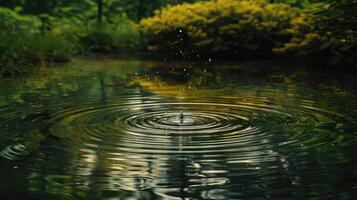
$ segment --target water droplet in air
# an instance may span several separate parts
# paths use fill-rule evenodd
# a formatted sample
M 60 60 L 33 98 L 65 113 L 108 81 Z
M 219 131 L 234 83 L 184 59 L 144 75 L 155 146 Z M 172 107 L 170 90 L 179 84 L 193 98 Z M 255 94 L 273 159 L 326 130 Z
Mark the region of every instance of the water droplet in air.
M 180 116 L 179 114 L 180 122 L 181 123 L 183 123 L 184 117 L 183 111 L 180 111 Z

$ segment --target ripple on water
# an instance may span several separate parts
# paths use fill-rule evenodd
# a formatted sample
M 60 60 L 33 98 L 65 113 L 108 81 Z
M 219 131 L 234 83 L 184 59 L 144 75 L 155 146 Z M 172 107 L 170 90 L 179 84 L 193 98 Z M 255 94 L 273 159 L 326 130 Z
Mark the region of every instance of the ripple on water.
M 188 102 L 172 103 L 158 102 L 160 103 L 121 104 L 121 103 L 88 108 L 71 109 L 55 115 L 50 121 L 52 134 L 64 135 L 75 138 L 85 136 L 95 141 L 105 141 L 105 144 L 124 152 L 167 154 L 200 153 L 217 153 L 245 151 L 264 148 L 268 149 L 278 141 L 270 139 L 277 137 L 280 131 L 284 130 L 293 123 L 295 127 L 316 129 L 319 124 L 329 123 L 339 127 L 347 120 L 339 115 L 311 107 L 303 106 L 287 109 L 281 106 L 272 104 L 236 102 L 229 104 L 225 103 L 197 102 Z M 298 134 L 293 136 L 290 141 L 281 141 L 280 145 L 292 143 L 302 143 L 307 137 Z M 319 122 L 323 117 L 325 122 Z
M 72 162 L 76 163 L 76 171 L 70 172 L 81 178 L 74 178 L 77 185 L 87 189 L 89 180 L 103 191 L 125 190 L 130 191 L 141 191 L 156 188 L 156 193 L 161 196 L 182 196 L 182 192 L 197 193 L 202 198 L 225 199 L 225 191 L 238 184 L 236 178 L 253 176 L 261 181 L 250 183 L 255 187 L 269 187 L 261 184 L 274 184 L 274 178 L 278 178 L 282 170 L 289 171 L 292 164 L 287 158 L 291 155 L 298 155 L 294 161 L 301 164 L 307 156 L 308 150 L 320 146 L 334 144 L 340 139 L 334 135 L 338 131 L 342 136 L 347 126 L 353 123 L 346 117 L 311 106 L 309 101 L 303 101 L 293 106 L 279 105 L 262 98 L 244 100 L 232 98 L 216 97 L 202 101 L 192 98 L 173 103 L 159 98 L 144 102 L 139 98 L 131 98 L 131 103 L 115 100 L 105 104 L 70 108 L 53 114 L 46 120 L 35 120 L 42 135 L 51 135 L 63 142 L 56 143 L 55 148 L 60 148 L 64 151 L 75 151 L 78 155 Z M 25 145 L 16 144 L 2 149 L 0 156 L 11 160 L 28 153 Z M 298 185 L 301 178 L 292 176 L 290 182 Z M 237 197 L 242 194 L 238 192 L 230 194 Z M 58 159 L 51 155 L 47 159 Z M 51 151 L 50 148 L 43 151 Z

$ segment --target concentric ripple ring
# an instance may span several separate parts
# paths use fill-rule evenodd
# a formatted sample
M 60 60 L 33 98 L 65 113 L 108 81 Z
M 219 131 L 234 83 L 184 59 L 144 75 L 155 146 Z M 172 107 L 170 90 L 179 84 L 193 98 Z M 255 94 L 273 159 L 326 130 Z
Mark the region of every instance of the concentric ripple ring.
M 262 104 L 253 104 L 245 102 L 236 102 L 231 104 L 204 102 L 189 102 L 169 103 L 161 102 L 159 103 L 135 104 L 113 104 L 89 108 L 68 110 L 57 114 L 49 121 L 52 125 L 51 132 L 58 135 L 77 136 L 83 137 L 85 135 L 96 141 L 100 141 L 107 137 L 106 144 L 123 151 L 146 153 L 191 153 L 234 152 L 262 148 L 267 149 L 274 139 L 278 137 L 277 132 L 284 129 L 289 123 L 296 123 L 305 126 L 301 121 L 306 118 L 315 118 L 317 111 L 312 108 L 302 106 L 297 109 L 288 110 L 281 106 Z M 332 121 L 340 121 L 341 117 L 335 114 L 317 110 Z M 302 135 L 289 142 L 295 142 L 299 143 L 308 138 Z

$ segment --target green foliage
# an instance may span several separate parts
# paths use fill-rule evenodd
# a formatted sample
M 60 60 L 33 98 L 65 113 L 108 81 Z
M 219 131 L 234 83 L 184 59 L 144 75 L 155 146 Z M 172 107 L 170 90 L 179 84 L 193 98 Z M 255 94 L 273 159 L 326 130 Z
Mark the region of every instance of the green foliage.
M 40 23 L 40 22 L 36 17 L 28 16 L 21 15 L 11 9 L 5 8 L 0 7 L 0 30 L 2 31 L 15 32 L 24 31 L 22 30 L 30 31 L 34 31 L 39 27 Z
M 99 27 L 90 28 L 87 33 L 86 32 L 82 39 L 85 48 L 91 51 L 102 52 L 130 52 L 138 50 L 140 47 L 140 35 L 139 31 L 135 28 L 134 24 L 128 22 L 119 25 L 107 24 L 103 24 Z
M 271 0 L 268 2 L 273 3 L 285 3 L 293 6 L 300 7 L 308 7 L 306 6 L 310 5 L 310 1 L 308 0 Z
M 21 14 L 37 15 L 45 14 L 53 16 L 56 16 L 63 15 L 60 11 L 61 8 L 70 7 L 75 8 L 81 12 L 85 12 L 90 8 L 95 6 L 95 1 L 91 0 L 78 0 L 74 1 L 66 0 L 50 0 L 52 1 L 44 0 L 7 0 L 5 1 L 0 1 L 0 6 L 5 7 L 12 9 L 15 9 L 20 10 Z
M 276 53 L 290 54 L 295 55 L 311 56 L 315 56 L 320 53 L 320 46 L 328 39 L 324 35 L 316 30 L 317 22 L 316 18 L 313 17 L 312 13 L 316 12 L 317 10 L 321 9 L 321 4 L 311 4 L 308 9 L 304 9 L 300 11 L 299 17 L 296 17 L 291 20 L 291 28 L 285 30 L 290 34 L 291 38 L 290 38 L 289 42 L 285 43 L 282 47 L 274 49 Z
M 185 57 L 220 56 L 246 57 L 269 56 L 278 54 L 291 55 L 303 55 L 328 57 L 330 65 L 341 64 L 356 65 L 357 37 L 357 0 L 179 0 L 154 0 L 150 1 L 142 0 L 102 0 L 101 24 L 97 23 L 98 17 L 98 0 L 80 0 L 76 1 L 62 0 L 8 0 L 0 2 L 0 74 L 10 72 L 15 74 L 23 70 L 27 66 L 40 60 L 61 61 L 66 61 L 75 55 L 85 50 L 107 52 L 131 52 L 143 49 L 144 42 L 148 41 L 148 49 Z M 139 26 L 135 23 L 140 21 Z
M 81 4 L 76 7 L 74 3 L 63 4 L 59 7 L 54 6 L 49 10 L 41 12 L 38 16 L 21 15 L 19 12 L 25 13 L 23 9 L 17 7 L 18 12 L 7 8 L 0 7 L 0 76 L 4 74 L 13 75 L 26 71 L 27 66 L 37 63 L 44 60 L 58 62 L 69 61 L 71 58 L 84 50 L 103 51 L 133 51 L 140 47 L 140 34 L 137 30 L 135 24 L 128 20 L 123 12 L 109 15 L 105 14 L 103 18 L 104 22 L 99 28 L 96 23 L 96 15 L 95 2 L 88 0 L 84 0 L 85 4 Z M 59 0 L 55 5 L 59 5 Z M 60 1 L 64 3 L 67 1 Z
M 122 8 L 129 18 L 130 19 L 135 21 L 139 21 L 144 18 L 152 16 L 154 13 L 154 11 L 168 5 L 178 5 L 187 2 L 195 2 L 198 0 L 149 0 L 151 1 L 143 0 L 135 0 L 137 1 L 129 0 L 123 0 L 119 1 L 113 0 L 107 0 L 112 2 L 111 6 L 115 7 L 119 7 Z
M 168 7 L 162 10 L 157 12 L 155 16 L 141 21 L 141 26 L 151 37 L 149 49 L 156 50 L 169 50 L 180 56 L 187 56 L 208 54 L 209 55 L 228 55 L 245 57 L 262 56 L 266 56 L 271 55 L 277 52 L 287 52 L 286 46 L 291 42 L 295 35 L 303 35 L 312 28 L 307 19 L 308 15 L 304 14 L 301 9 L 294 8 L 286 4 L 271 4 L 264 1 L 259 1 L 245 0 L 241 1 L 227 0 L 216 0 L 218 1 L 201 2 L 193 4 L 183 4 L 179 6 Z M 318 37 L 310 36 L 312 41 Z
M 78 44 L 78 39 L 69 34 L 49 33 L 44 34 L 41 30 L 43 24 L 38 17 L 25 15 L 20 15 L 19 13 L 9 9 L 0 7 L 0 76 L 4 74 L 13 75 L 20 73 L 26 70 L 26 67 L 42 60 L 61 61 L 67 61 L 81 50 Z
M 324 34 L 327 39 L 325 43 L 321 47 L 321 49 L 328 58 L 330 58 L 328 64 L 333 65 L 339 64 L 342 65 L 352 65 L 357 66 L 357 57 L 356 53 L 357 49 L 357 0 L 327 0 L 328 5 L 323 9 L 319 12 L 317 12 L 318 22 L 316 27 L 318 31 L 322 34 Z
M 68 61 L 72 57 L 79 52 L 79 49 L 75 42 L 70 42 L 72 41 L 64 36 L 42 35 L 34 33 L 14 33 L 0 32 L 0 40 L 2 41 L 0 44 L 0 63 L 2 74 L 6 73 L 9 75 L 14 75 L 26 71 L 26 67 L 33 64 L 46 60 L 59 62 Z

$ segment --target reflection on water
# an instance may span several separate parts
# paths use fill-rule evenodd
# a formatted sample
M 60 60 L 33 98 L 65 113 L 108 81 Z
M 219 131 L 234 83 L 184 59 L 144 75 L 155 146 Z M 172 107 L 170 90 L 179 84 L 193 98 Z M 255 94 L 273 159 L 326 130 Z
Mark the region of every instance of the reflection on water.
M 101 58 L 87 58 L 65 66 L 46 68 L 41 68 L 30 77 L 4 82 L 0 85 L 0 168 L 0 196 L 4 199 L 198 199 L 283 199 L 328 198 L 353 199 L 357 191 L 356 132 L 357 100 L 353 91 L 346 86 L 315 78 L 314 74 L 300 69 L 284 70 L 271 63 L 249 64 L 228 63 L 211 66 L 196 64 L 163 63 L 148 61 Z

